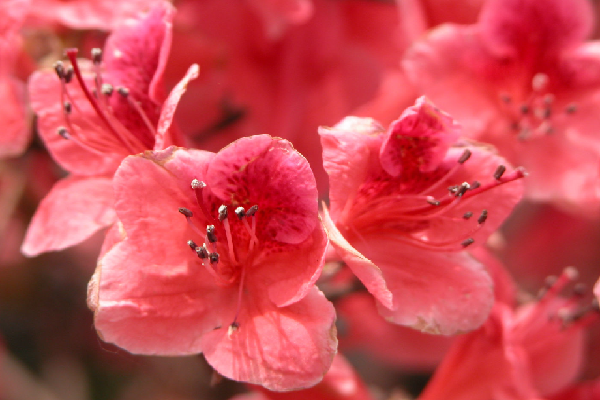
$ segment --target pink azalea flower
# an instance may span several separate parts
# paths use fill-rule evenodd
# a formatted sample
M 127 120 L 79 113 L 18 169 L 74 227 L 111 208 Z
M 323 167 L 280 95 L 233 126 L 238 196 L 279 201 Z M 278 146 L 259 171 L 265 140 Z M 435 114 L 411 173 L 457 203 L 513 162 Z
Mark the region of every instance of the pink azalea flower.
M 550 201 L 586 212 L 596 212 L 598 203 L 600 145 L 597 134 L 600 87 L 600 58 L 598 54 L 599 42 L 583 42 L 591 31 L 593 20 L 590 3 L 586 0 L 490 0 L 485 4 L 477 24 L 469 26 L 445 25 L 434 31 L 423 41 L 415 45 L 406 56 L 404 66 L 414 84 L 441 107 L 453 114 L 465 127 L 465 135 L 494 144 L 507 159 L 526 168 L 531 176 L 527 184 L 527 195 L 532 199 Z
M 564 273 L 548 288 L 542 298 L 514 309 L 500 302 L 496 303 L 490 317 L 480 329 L 458 338 L 418 400 L 452 399 L 457 400 L 501 399 L 506 400 L 532 400 L 545 398 L 568 387 L 580 373 L 584 358 L 584 328 L 599 317 L 593 313 L 585 313 L 579 304 L 580 294 L 576 293 L 566 298 L 558 297 L 566 285 L 574 280 L 576 272 L 567 268 Z
M 90 285 L 89 305 L 94 310 L 96 328 L 103 339 L 134 353 L 169 355 L 204 353 L 207 360 L 219 373 L 229 378 L 256 384 L 278 391 L 304 388 L 316 384 L 330 366 L 337 347 L 334 308 L 314 286 L 322 267 L 328 239 L 319 221 L 316 184 L 308 163 L 287 141 L 263 135 L 240 139 L 217 153 L 171 147 L 163 151 L 148 152 L 125 159 L 114 177 L 116 212 L 122 225 L 120 239 L 104 256 Z
M 323 147 L 324 166 L 330 177 L 330 212 L 324 210 L 324 221 L 332 243 L 342 258 L 378 301 L 380 313 L 393 322 L 433 333 L 450 334 L 471 330 L 483 323 L 493 303 L 491 279 L 483 267 L 461 250 L 474 242 L 483 242 L 502 222 L 520 198 L 522 186 L 517 180 L 524 175 L 520 169 L 504 174 L 506 161 L 486 148 L 457 142 L 460 130 L 451 117 L 436 108 L 424 98 L 420 98 L 414 107 L 409 108 L 386 130 L 372 119 L 348 117 L 334 127 L 320 129 Z
M 36 72 L 30 79 L 30 94 L 32 107 L 38 115 L 38 130 L 52 156 L 71 175 L 57 183 L 40 205 L 30 225 L 22 250 L 29 257 L 46 251 L 63 249 L 82 241 L 100 229 L 112 224 L 116 220 L 113 208 L 112 176 L 123 158 L 152 148 L 161 149 L 180 140 L 171 123 L 176 106 L 189 81 L 197 76 L 198 66 L 192 66 L 185 77 L 173 90 L 166 100 L 162 90 L 162 74 L 170 46 L 172 7 L 166 3 L 154 9 L 143 19 L 118 29 L 109 37 L 104 50 L 93 49 L 91 62 L 76 59 L 77 51 L 73 49 L 66 50 L 71 64 L 55 63 L 55 72 Z
M 0 110 L 0 122 L 2 126 L 2 132 L 0 136 L 0 157 L 17 156 L 23 152 L 31 139 L 24 84 L 15 77 L 17 58 L 21 51 L 21 39 L 19 32 L 23 22 L 29 2 L 25 0 L 2 0 L 0 4 L 0 14 L 2 18 L 0 25 L 0 96 L 2 103 Z

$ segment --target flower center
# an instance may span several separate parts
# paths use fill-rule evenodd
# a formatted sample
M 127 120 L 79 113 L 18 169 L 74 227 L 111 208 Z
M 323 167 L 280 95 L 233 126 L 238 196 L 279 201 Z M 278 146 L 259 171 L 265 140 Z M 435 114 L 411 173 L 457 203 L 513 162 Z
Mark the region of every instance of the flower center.
M 547 74 L 543 73 L 538 73 L 533 76 L 531 84 L 531 91 L 524 101 L 519 103 L 511 95 L 504 93 L 500 95 L 501 102 L 511 121 L 510 126 L 511 131 L 515 132 L 519 140 L 526 140 L 535 137 L 545 136 L 555 131 L 555 121 L 557 114 L 570 115 L 577 111 L 577 103 L 571 103 L 565 106 L 562 110 L 558 109 L 555 103 L 555 95 L 548 90 L 549 84 L 549 78 Z
M 144 140 L 125 127 L 121 121 L 116 117 L 110 100 L 114 93 L 125 100 L 133 113 L 155 138 L 156 129 L 138 101 L 133 98 L 128 88 L 122 87 L 115 88 L 109 83 L 105 83 L 101 74 L 102 64 L 102 50 L 95 48 L 92 52 L 92 68 L 93 84 L 91 88 L 87 84 L 77 59 L 78 49 L 67 49 L 66 53 L 71 65 L 67 68 L 62 61 L 57 61 L 54 66 L 55 71 L 61 83 L 61 107 L 63 111 L 64 126 L 59 128 L 57 133 L 63 138 L 71 141 L 83 149 L 99 155 L 104 155 L 108 153 L 126 155 L 139 153 L 151 148 L 150 141 Z M 82 111 L 83 104 L 78 104 L 72 94 L 73 78 L 98 119 L 96 123 Z M 107 132 L 107 134 L 94 135 L 93 132 Z
M 258 205 L 251 206 L 247 210 L 240 206 L 234 209 L 223 204 L 218 207 L 217 215 L 213 216 L 210 212 L 205 200 L 204 191 L 208 189 L 206 183 L 195 178 L 191 183 L 191 187 L 194 191 L 198 205 L 205 219 L 208 223 L 205 230 L 201 229 L 193 219 L 194 215 L 192 211 L 186 208 L 180 208 L 179 212 L 186 217 L 187 223 L 201 241 L 202 245 L 200 247 L 195 240 L 190 240 L 186 243 L 196 254 L 200 262 L 206 270 L 214 279 L 217 285 L 225 287 L 238 283 L 237 307 L 234 319 L 229 328 L 230 335 L 239 328 L 238 320 L 247 268 L 252 265 L 258 252 L 257 219 Z
M 439 251 L 458 251 L 474 243 L 473 235 L 480 230 L 488 218 L 488 210 L 484 209 L 477 211 L 465 211 L 465 206 L 472 202 L 481 194 L 501 185 L 525 177 L 524 169 L 518 168 L 507 174 L 505 166 L 499 165 L 490 180 L 482 183 L 478 181 L 457 183 L 447 186 L 470 158 L 471 152 L 466 148 L 462 155 L 457 159 L 456 164 L 445 171 L 435 171 L 431 173 L 418 173 L 418 178 L 430 182 L 424 187 L 404 183 L 407 187 L 398 191 L 398 185 L 404 184 L 395 180 L 386 182 L 387 187 L 393 186 L 394 192 L 381 195 L 386 190 L 365 190 L 366 196 L 361 199 L 347 213 L 353 214 L 344 216 L 345 220 L 350 222 L 347 228 L 361 239 L 361 232 L 375 230 L 379 234 L 386 231 L 395 239 L 420 248 Z M 439 229 L 440 224 L 446 225 L 451 233 L 446 240 L 439 240 L 431 237 L 431 229 Z M 403 235 L 397 235 L 399 230 Z

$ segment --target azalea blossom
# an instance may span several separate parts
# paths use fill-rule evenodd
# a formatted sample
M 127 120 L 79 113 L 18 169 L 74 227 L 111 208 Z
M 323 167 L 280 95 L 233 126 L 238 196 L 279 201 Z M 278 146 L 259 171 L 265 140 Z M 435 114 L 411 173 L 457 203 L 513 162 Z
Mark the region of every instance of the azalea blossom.
M 66 50 L 69 63 L 57 62 L 54 67 L 55 71 L 38 71 L 31 78 L 29 84 L 32 107 L 38 116 L 38 130 L 53 158 L 71 174 L 57 183 L 39 206 L 29 228 L 22 249 L 26 255 L 33 256 L 46 251 L 63 249 L 81 242 L 99 230 L 112 224 L 116 220 L 113 208 L 112 176 L 123 158 L 150 149 L 161 149 L 171 144 L 179 144 L 181 139 L 171 125 L 175 108 L 189 81 L 198 75 L 198 67 L 194 65 L 166 99 L 162 85 L 162 75 L 170 45 L 171 22 L 173 10 L 169 4 L 164 3 L 150 12 L 145 18 L 116 30 L 108 39 L 104 51 L 94 48 L 91 61 L 77 60 L 77 49 Z
M 490 317 L 480 329 L 458 338 L 418 400 L 452 399 L 457 400 L 499 399 L 504 400 L 542 399 L 559 392 L 573 383 L 580 373 L 584 358 L 584 346 L 585 328 L 598 319 L 597 312 L 589 312 L 594 309 L 580 304 L 581 294 L 577 289 L 567 297 L 560 296 L 568 284 L 577 278 L 576 270 L 568 268 L 558 277 L 548 281 L 549 285 L 541 292 L 541 298 L 514 308 L 502 302 L 496 303 Z
M 333 128 L 320 128 L 323 149 L 324 166 L 330 177 L 330 211 L 324 210 L 323 218 L 332 243 L 341 257 L 377 300 L 380 313 L 390 321 L 432 333 L 451 334 L 471 330 L 483 323 L 493 303 L 492 283 L 483 267 L 462 250 L 475 242 L 483 242 L 503 221 L 520 198 L 522 189 L 520 178 L 524 175 L 522 169 L 510 170 L 505 160 L 487 148 L 457 141 L 461 130 L 451 117 L 439 110 L 424 98 L 420 98 L 414 106 L 408 109 L 386 130 L 372 119 L 348 117 Z
M 586 0 L 490 0 L 484 5 L 477 24 L 468 26 L 442 25 L 408 51 L 403 64 L 412 83 L 441 107 L 447 110 L 465 127 L 464 135 L 495 145 L 501 154 L 514 163 L 524 166 L 530 174 L 527 184 L 527 195 L 530 199 L 549 201 L 578 212 L 597 213 L 600 196 L 598 196 L 600 151 L 597 130 L 600 120 L 597 111 L 600 99 L 600 59 L 598 55 L 599 41 L 584 42 L 591 32 L 594 21 L 590 2 Z
M 308 387 L 318 383 L 331 364 L 337 346 L 334 308 L 313 285 L 321 272 L 328 238 L 319 220 L 316 183 L 307 161 L 285 140 L 262 135 L 240 139 L 217 153 L 171 147 L 163 151 L 148 152 L 124 159 L 114 178 L 116 212 L 120 222 L 120 232 L 108 237 L 110 250 L 100 259 L 96 273 L 90 284 L 89 304 L 95 313 L 95 326 L 102 338 L 131 352 L 141 354 L 180 355 L 202 353 L 217 372 L 232 379 L 260 385 L 271 390 L 283 391 Z

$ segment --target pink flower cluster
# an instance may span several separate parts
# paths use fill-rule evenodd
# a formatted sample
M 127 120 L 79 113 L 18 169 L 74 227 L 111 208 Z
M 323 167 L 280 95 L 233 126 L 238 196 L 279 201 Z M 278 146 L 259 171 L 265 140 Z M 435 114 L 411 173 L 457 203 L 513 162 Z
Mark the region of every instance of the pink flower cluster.
M 584 228 L 600 226 L 600 42 L 592 40 L 593 10 L 590 0 L 403 0 L 396 2 L 364 0 L 259 0 L 101 1 L 0 0 L 0 95 L 4 101 L 0 141 L 0 240 L 15 244 L 3 251 L 43 260 L 44 253 L 68 254 L 76 249 L 97 260 L 86 293 L 100 339 L 134 354 L 162 356 L 202 355 L 216 375 L 246 383 L 251 391 L 237 399 L 380 399 L 365 371 L 373 358 L 382 370 L 432 374 L 427 384 L 411 395 L 421 400 L 579 400 L 600 398 L 597 357 L 589 356 L 598 342 L 600 282 L 590 289 L 600 275 L 597 242 Z M 9 228 L 23 222 L 17 206 L 27 178 L 41 182 L 22 242 Z M 33 164 L 34 154 L 52 158 L 58 172 L 39 177 L 51 162 Z M 42 140 L 29 145 L 34 130 Z M 575 253 L 587 255 L 586 262 L 571 256 Z M 406 398 L 397 391 L 385 398 Z

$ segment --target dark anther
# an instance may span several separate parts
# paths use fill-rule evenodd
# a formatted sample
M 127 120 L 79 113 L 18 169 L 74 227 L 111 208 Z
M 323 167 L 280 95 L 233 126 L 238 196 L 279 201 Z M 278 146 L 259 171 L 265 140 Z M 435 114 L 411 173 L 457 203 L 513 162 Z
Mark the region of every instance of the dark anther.
M 454 185 L 449 187 L 448 188 L 449 192 L 452 194 L 456 194 L 457 190 L 458 192 L 459 187 L 458 185 Z
M 241 221 L 243 219 L 246 214 L 244 208 L 240 206 L 241 207 L 237 207 L 234 212 L 238 217 Z
M 193 217 L 193 212 L 186 208 L 182 207 L 178 209 L 179 212 L 185 216 L 189 218 L 189 217 Z
M 236 330 L 239 329 L 239 325 L 240 326 L 238 322 L 234 322 L 230 325 L 230 329 Z
M 251 217 L 255 215 L 255 214 L 258 210 L 258 205 L 253 205 L 255 206 L 250 207 L 246 213 L 246 216 Z
M 520 112 L 523 114 L 528 114 L 530 110 L 530 107 L 528 105 L 524 104 L 520 106 Z
M 213 252 L 213 253 L 208 254 L 208 256 L 210 260 L 211 263 L 218 263 L 219 259 L 219 254 L 217 252 Z
M 440 204 L 441 203 L 437 200 L 431 197 L 429 197 L 428 196 L 427 201 L 430 205 L 439 206 Z
M 477 220 L 478 224 L 483 224 L 487 219 L 488 215 L 488 212 L 485 208 L 484 210 L 482 210 L 481 214 Z
M 68 84 L 69 83 L 70 83 L 74 75 L 74 70 L 72 66 L 69 66 L 64 74 L 64 82 Z
M 53 66 L 56 73 L 59 79 L 64 79 L 65 73 L 64 65 L 62 61 L 56 61 Z
M 512 100 L 512 99 L 509 95 L 505 94 L 501 94 L 500 97 L 501 101 L 502 101 L 507 104 L 509 104 Z
M 496 180 L 500 180 L 500 179 L 506 170 L 506 167 L 503 165 L 499 165 L 495 171 L 493 175 L 493 176 Z
M 102 60 L 102 50 L 99 48 L 93 48 L 91 51 L 91 55 L 94 65 L 98 65 L 101 64 Z
M 64 111 L 68 114 L 70 114 L 72 110 L 72 106 L 70 102 L 66 101 L 63 103 Z
M 59 127 L 57 130 L 57 132 L 61 137 L 65 139 L 69 139 L 69 135 L 67 129 L 63 127 Z
M 469 238 L 460 243 L 464 249 L 465 248 L 469 246 L 474 243 L 474 239 L 473 238 Z
M 187 243 L 189 247 L 193 250 L 196 250 L 197 246 L 198 247 L 194 241 L 192 240 L 188 240 Z
M 207 186 L 203 181 L 199 181 L 198 179 L 193 179 L 191 183 L 192 190 L 193 189 L 201 189 Z
M 565 112 L 568 114 L 572 114 L 576 112 L 578 108 L 576 103 L 569 103 L 565 108 Z
M 219 221 L 222 221 L 226 219 L 228 215 L 227 205 L 221 205 L 218 210 L 218 217 Z
M 213 225 L 208 225 L 207 228 L 207 236 L 208 240 L 210 243 L 214 243 L 217 242 L 217 237 L 215 233 L 215 226 Z
M 205 259 L 209 257 L 209 254 L 207 250 L 204 246 L 200 247 L 196 247 L 195 250 L 196 252 L 198 257 L 202 259 Z M 217 254 L 216 252 L 215 254 Z
M 462 164 L 467 161 L 470 157 L 471 156 L 471 152 L 469 149 L 465 149 L 463 153 L 459 159 L 458 158 L 458 163 Z
M 107 83 L 103 83 L 101 87 L 101 91 L 103 95 L 110 96 L 111 96 L 114 90 L 113 86 L 111 84 Z
M 470 189 L 470 184 L 466 183 L 468 182 L 463 182 L 462 184 L 458 186 L 455 195 L 457 197 L 461 197 L 465 194 L 468 189 Z
M 472 191 L 473 190 L 479 188 L 481 185 L 479 181 L 473 181 L 470 186 L 471 186 Z
M 463 215 L 463 218 L 466 220 L 470 219 L 473 215 L 473 212 L 469 211 L 467 212 Z
M 585 296 L 587 293 L 587 285 L 583 283 L 579 282 L 580 283 L 575 284 L 573 288 L 573 295 L 581 297 L 581 296 Z
M 129 93 L 129 90 L 127 88 L 123 87 L 119 87 L 118 89 L 117 87 L 117 91 L 121 96 L 125 97 L 128 97 Z

